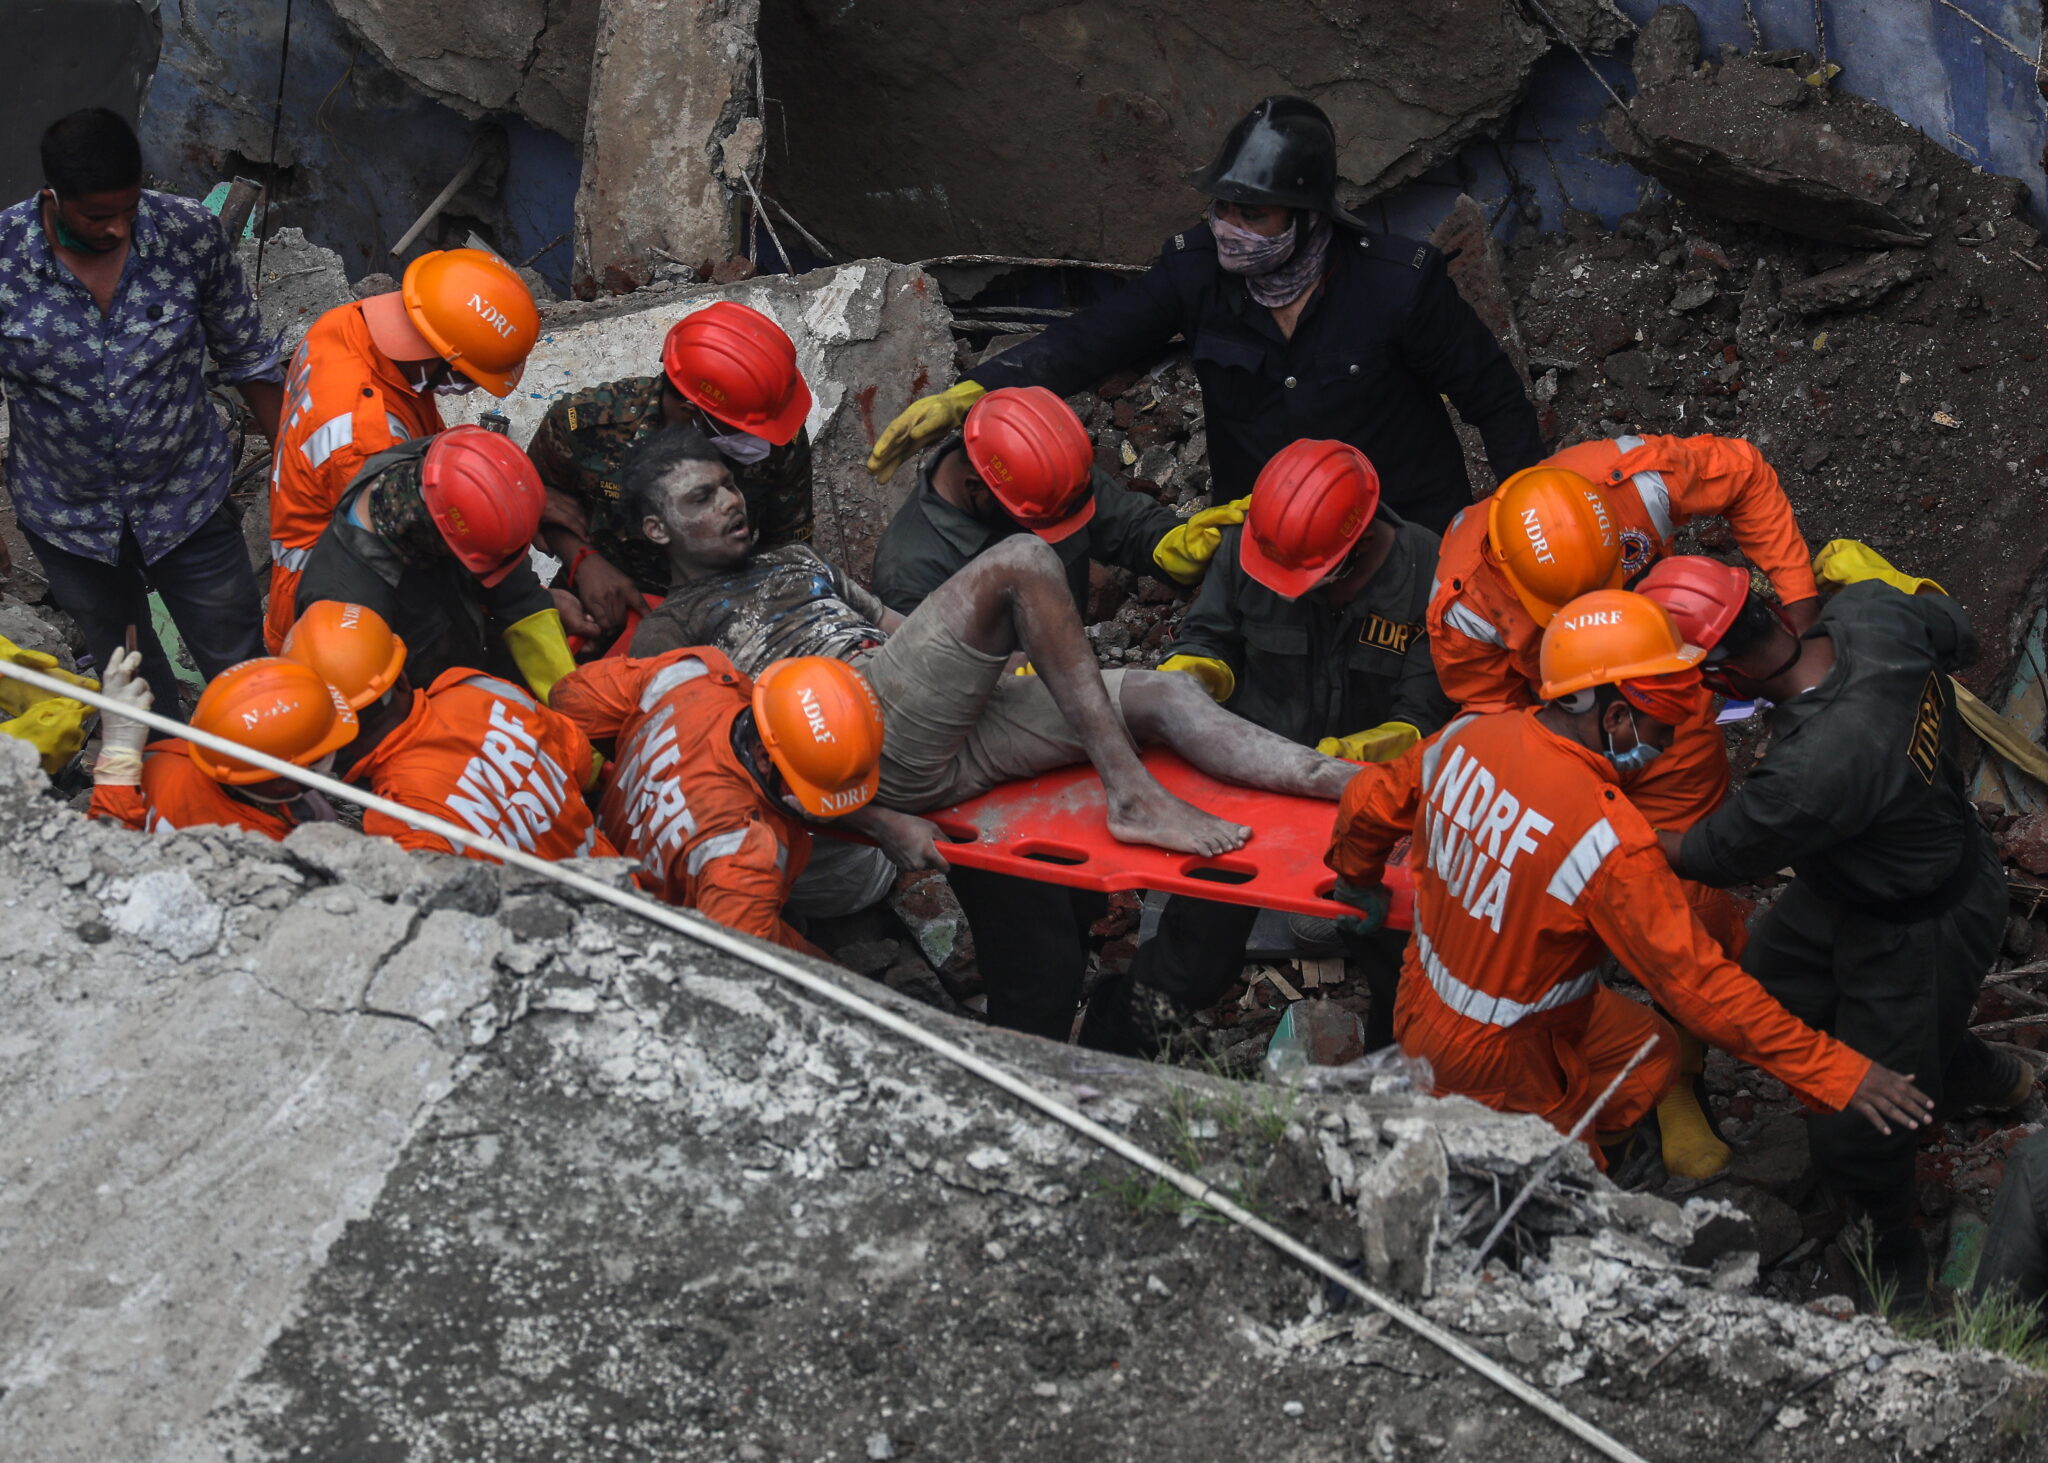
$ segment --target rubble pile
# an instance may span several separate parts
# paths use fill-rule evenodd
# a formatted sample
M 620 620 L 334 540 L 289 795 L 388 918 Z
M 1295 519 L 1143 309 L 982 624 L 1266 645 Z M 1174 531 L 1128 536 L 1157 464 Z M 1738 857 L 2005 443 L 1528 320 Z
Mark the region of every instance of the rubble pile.
M 1723 433 L 1753 441 L 1780 473 L 1811 544 L 1849 535 L 1938 580 L 1969 608 L 1988 653 L 1968 680 L 1981 691 L 2001 666 L 2009 622 L 2040 562 L 2038 525 L 2048 502 L 2048 436 L 2030 399 L 2048 320 L 2048 250 L 2022 215 L 2018 183 L 1979 171 L 1869 102 L 1807 82 L 1813 58 L 1792 53 L 1765 60 L 1732 55 L 1695 67 L 1696 33 L 1673 40 L 1653 25 L 1635 48 L 1641 95 L 1608 122 L 1609 141 L 1680 196 L 1648 202 L 1611 230 L 1581 215 L 1561 234 L 1521 238 L 1509 250 L 1506 292 L 1523 339 L 1546 434 L 1562 443 L 1623 433 Z M 1892 224 L 1843 230 L 1856 211 L 1821 188 L 1849 152 L 1863 203 L 1886 209 Z M 1704 537 L 1697 549 L 1732 550 L 1732 540 Z
M 279 845 L 218 828 L 143 838 L 85 820 L 46 797 L 26 747 L 0 746 L 0 814 L 17 834 L 0 851 L 11 943 L 0 986 L 12 1016 L 0 1110 L 0 1226 L 7 1234 L 0 1412 L 13 1451 L 36 1459 L 365 1457 L 968 1456 L 1024 1451 L 1139 1458 L 1517 1455 L 1564 1459 L 1576 1445 L 1442 1355 L 1327 1299 L 1321 1282 L 958 1070 L 720 956 L 521 874 L 307 826 Z M 1606 1428 L 1661 1457 L 1674 1418 L 1705 1457 L 1761 1429 L 1822 1460 L 2022 1438 L 2039 1384 L 2000 1360 L 1952 1355 L 1735 1291 L 1753 1271 L 1750 1230 L 1724 1206 L 1615 1194 L 1569 1151 L 1475 1281 L 1470 1248 L 1559 1139 L 1538 1120 L 1388 1091 L 1332 1097 L 1250 1088 L 921 1016 L 1184 1165 L 1424 1308 Z

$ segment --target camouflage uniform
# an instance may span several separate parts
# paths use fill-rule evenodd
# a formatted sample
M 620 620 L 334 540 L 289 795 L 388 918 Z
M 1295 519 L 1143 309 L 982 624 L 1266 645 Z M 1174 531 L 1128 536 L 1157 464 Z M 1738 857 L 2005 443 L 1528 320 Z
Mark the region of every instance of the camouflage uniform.
M 620 511 L 621 467 L 631 447 L 663 426 L 660 376 L 623 379 L 573 392 L 553 402 L 527 449 L 545 486 L 576 498 L 590 518 L 589 545 L 649 593 L 666 593 L 670 582 L 664 550 L 646 541 Z M 811 447 L 807 429 L 756 464 L 727 463 L 757 531 L 757 550 L 810 540 L 813 528 Z

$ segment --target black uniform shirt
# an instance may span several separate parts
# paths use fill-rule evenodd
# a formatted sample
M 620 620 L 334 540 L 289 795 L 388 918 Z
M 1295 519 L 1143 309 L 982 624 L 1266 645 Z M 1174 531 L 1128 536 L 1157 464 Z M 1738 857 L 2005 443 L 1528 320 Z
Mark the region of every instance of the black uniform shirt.
M 997 542 L 1028 529 L 1008 518 L 991 525 L 945 501 L 931 484 L 932 469 L 958 444 L 957 436 L 929 455 L 921 466 L 916 488 L 891 520 L 877 547 L 871 579 L 874 592 L 888 608 L 906 615 L 963 566 Z M 1053 545 L 1062 562 L 1078 609 L 1085 611 L 1091 559 L 1160 578 L 1151 554 L 1156 544 L 1182 522 L 1171 509 L 1097 471 L 1092 480 L 1097 512 L 1085 526 Z
M 1974 661 L 1978 644 L 1960 607 L 1942 594 L 1910 595 L 1871 580 L 1845 589 L 1833 598 L 1808 636 L 1827 635 L 1834 641 L 1837 663 L 1819 685 L 1772 710 L 1770 749 L 1729 801 L 1686 833 L 1676 871 L 1682 876 L 1720 887 L 1766 876 L 1787 865 L 1823 898 L 1861 906 L 1889 906 L 1927 896 L 1949 880 L 1980 830 L 1957 756 L 1958 715 L 1948 674 Z
M 329 524 L 311 551 L 295 597 L 297 614 L 323 599 L 365 605 L 380 614 L 406 643 L 406 675 L 417 686 L 426 687 L 448 669 L 459 667 L 488 670 L 519 680 L 519 674 L 500 638 L 508 627 L 530 616 L 556 607 L 552 597 L 525 560 L 495 586 L 486 587 L 452 558 L 424 567 L 404 564 L 380 537 L 351 520 L 351 510 L 378 474 L 366 469 L 345 491 Z
M 1429 530 L 1396 520 L 1396 541 L 1380 568 L 1348 604 L 1334 609 L 1313 593 L 1291 601 L 1259 584 L 1242 568 L 1239 545 L 1242 529 L 1227 529 L 1201 588 L 1168 652 L 1223 660 L 1236 676 L 1236 688 L 1226 707 L 1246 719 L 1301 744 L 1313 744 L 1324 737 L 1352 735 L 1392 720 L 1408 721 L 1428 736 L 1450 720 L 1455 709 L 1438 684 L 1423 626 L 1440 542 Z
M 1209 227 L 1206 223 L 1168 240 L 1156 265 L 1112 297 L 975 369 L 971 379 L 988 388 L 1037 384 L 1068 395 L 1117 370 L 1157 360 L 1177 333 L 1187 339 L 1202 390 L 1216 502 L 1249 494 L 1260 468 L 1281 448 L 1300 438 L 1337 439 L 1361 449 L 1376 465 L 1385 500 L 1405 518 L 1438 532 L 1473 498 L 1462 452 L 1442 397 L 1481 432 L 1493 471 L 1502 478 L 1544 456 L 1535 413 L 1513 364 L 1449 280 L 1440 252 L 1416 240 L 1336 229 L 1327 279 L 1302 312 L 1291 340 L 1280 332 L 1270 310 L 1253 301 L 1243 279 L 1220 268 Z

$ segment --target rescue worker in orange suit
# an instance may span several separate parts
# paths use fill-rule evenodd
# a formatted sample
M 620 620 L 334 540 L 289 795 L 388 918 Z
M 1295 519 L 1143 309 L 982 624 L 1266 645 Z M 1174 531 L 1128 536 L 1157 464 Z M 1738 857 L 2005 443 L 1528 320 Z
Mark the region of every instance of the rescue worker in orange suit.
M 1704 652 L 1684 643 L 1669 614 L 1639 595 L 1613 589 L 1581 597 L 1561 609 L 1542 638 L 1540 707 L 1465 714 L 1391 764 L 1362 770 L 1343 796 L 1328 862 L 1341 878 L 1334 897 L 1359 907 L 1364 928 L 1383 923 L 1390 897 L 1381 881 L 1388 852 L 1412 830 L 1416 920 L 1401 979 L 1395 1026 L 1403 1052 L 1430 1060 L 1439 1089 L 1464 1094 L 1498 1110 L 1535 1113 L 1569 1132 L 1648 1037 L 1657 1045 L 1590 1122 L 1599 1161 L 1636 1183 L 1658 1179 L 1653 1110 L 1678 1078 L 1676 1034 L 1658 1014 L 1600 983 L 1596 968 L 1606 950 L 1620 958 L 1685 1025 L 1783 1081 L 1809 1105 L 1857 1114 L 1885 1134 L 1922 1126 L 1933 1104 L 1911 1081 L 1802 1023 L 1733 963 L 1691 914 L 1647 821 L 1623 793 L 1704 699 L 1696 666 Z
M 560 685 L 556 706 L 617 753 L 600 805 L 600 825 L 624 855 L 637 861 L 658 896 L 748 935 L 809 954 L 822 955 L 789 922 L 784 907 L 810 856 L 812 821 L 848 819 L 857 828 L 873 815 L 922 825 L 924 821 L 873 807 L 883 730 L 880 706 L 859 672 L 835 658 L 814 656 L 776 660 L 751 682 L 717 650 L 695 646 L 644 659 L 610 658 L 585 665 Z
M 1453 709 L 1437 684 L 1422 626 L 1439 541 L 1432 532 L 1404 521 L 1381 504 L 1379 475 L 1359 451 L 1341 442 L 1303 440 L 1281 450 L 1259 475 L 1244 528 L 1228 534 L 1160 669 L 1191 674 L 1228 710 L 1291 741 L 1355 761 L 1388 762 L 1450 719 Z M 1127 1052 L 1147 1052 L 1193 1012 L 1213 1006 L 1242 971 L 1258 909 L 1177 894 L 1166 901 L 1155 934 L 1139 946 L 1127 975 L 1106 982 L 1090 1000 L 1083 1044 Z M 1359 966 L 1372 993 L 1368 1050 L 1389 1044 L 1401 942 L 1385 935 L 1356 941 L 1313 930 L 1327 951 L 1341 948 Z
M 1445 692 L 1464 710 L 1498 710 L 1534 703 L 1541 634 L 1560 606 L 1586 591 L 1619 586 L 1669 552 L 1676 529 L 1698 517 L 1726 519 L 1740 548 L 1767 574 L 1797 620 L 1809 624 L 1819 608 L 1807 550 L 1777 475 L 1752 445 L 1730 437 L 1657 437 L 1594 441 L 1573 446 L 1507 481 L 1488 499 L 1462 512 L 1445 535 L 1428 622 L 1430 648 Z M 1722 802 L 1731 781 L 1725 745 L 1711 705 L 1703 702 L 1664 755 L 1629 788 L 1629 798 L 1655 828 L 1684 829 Z M 1693 1081 L 1676 1087 L 1660 1117 L 1667 1165 L 1682 1177 L 1707 1178 L 1724 1167 L 1731 1153 L 1707 1120 Z M 1741 907 L 1722 891 L 1687 882 L 1687 895 L 1705 927 L 1738 959 L 1745 936 Z M 1704 1048 L 1687 1035 L 1683 1060 L 1689 1075 L 1704 1070 Z
M 1338 145 L 1324 111 L 1299 96 L 1270 96 L 1235 124 L 1212 163 L 1190 181 L 1211 200 L 1204 219 L 1168 240 L 1151 269 L 1100 302 L 976 367 L 972 378 L 912 402 L 877 438 L 867 469 L 885 479 L 913 453 L 951 433 L 984 390 L 1036 384 L 1068 396 L 1125 367 L 1151 366 L 1182 337 L 1200 384 L 1217 503 L 1248 494 L 1262 466 L 1292 440 L 1341 439 L 1363 452 L 1383 474 L 1392 506 L 1406 519 L 1437 532 L 1472 495 L 1465 462 L 1445 401 L 1480 432 L 1494 473 L 1501 478 L 1539 459 L 1543 441 L 1521 375 L 1448 277 L 1443 254 L 1424 242 L 1374 232 L 1338 202 Z
M 1689 638 L 1706 649 L 1708 683 L 1728 695 L 1772 702 L 1770 747 L 1729 801 L 1687 830 L 1659 834 L 1675 871 L 1717 886 L 1762 879 L 1789 865 L 1796 877 L 1759 921 L 1742 959 L 1744 969 L 1794 1013 L 1891 1065 L 1911 1070 L 1946 1113 L 1975 1105 L 2005 1111 L 2032 1091 L 2033 1073 L 2015 1053 L 1992 1048 L 1968 1030 L 1978 990 L 2003 937 L 2008 899 L 2003 869 L 1971 802 L 1959 753 L 1960 724 L 1949 675 L 1974 661 L 1978 643 L 1962 610 L 1932 581 L 1902 575 L 1864 545 L 1841 539 L 1815 560 L 1824 582 L 1844 585 L 1802 635 L 1783 612 L 1752 591 L 1745 571 L 1704 558 L 1667 559 L 1642 580 L 1642 592 L 1667 608 Z M 1873 1222 L 1875 1268 L 1896 1283 L 1899 1302 L 1918 1306 L 1928 1291 L 1927 1256 L 1916 1226 L 1915 1143 L 1909 1134 L 1876 1135 L 1824 1113 L 1808 1120 L 1814 1171 L 1835 1197 L 1861 1208 Z
M 622 379 L 580 389 L 553 400 L 527 448 L 548 494 L 542 529 L 548 548 L 568 566 L 564 582 L 608 636 L 645 612 L 645 594 L 662 595 L 670 586 L 666 557 L 640 534 L 621 504 L 624 459 L 636 444 L 667 426 L 692 426 L 706 434 L 728 464 L 764 548 L 811 540 L 813 529 L 813 456 L 806 420 L 814 402 L 788 335 L 765 313 L 731 301 L 715 301 L 679 320 L 664 337 L 661 374 Z
M 943 440 L 920 465 L 917 484 L 878 542 L 870 586 L 885 608 L 907 616 L 952 576 L 1006 539 L 1029 532 L 1053 546 L 1077 611 L 1086 611 L 1091 564 L 1099 562 L 1186 584 L 1199 583 L 1226 527 L 1243 521 L 1244 502 L 1223 504 L 1182 519 L 1173 510 L 1095 470 L 1093 442 L 1070 406 L 1043 387 L 992 390 L 973 404 L 959 432 Z M 1092 925 L 1108 913 L 1106 895 L 956 865 L 947 875 L 972 929 L 991 1024 L 1063 1041 L 1071 1034 L 1085 974 Z
M 434 435 L 444 428 L 436 398 L 482 388 L 501 398 L 511 392 L 538 337 L 539 319 L 530 291 L 509 265 L 482 250 L 462 249 L 426 253 L 407 266 L 400 290 L 334 307 L 315 322 L 293 357 L 286 379 L 284 417 L 275 450 L 269 501 L 272 564 L 265 637 L 275 654 L 297 614 L 296 580 L 345 491 L 371 457 L 402 442 Z
M 180 738 L 147 742 L 148 730 L 142 722 L 110 713 L 104 717 L 88 815 L 152 832 L 211 825 L 242 828 L 277 841 L 304 822 L 335 820 L 333 809 L 319 792 Z M 356 736 L 358 719 L 338 691 L 300 663 L 266 656 L 229 667 L 205 686 L 190 724 L 316 772 L 329 772 L 340 749 Z M 139 677 L 140 652 L 116 651 L 103 686 L 108 696 L 147 711 L 152 699 L 148 683 Z
M 460 666 L 442 673 L 423 691 L 406 674 L 407 649 L 382 616 L 366 607 L 323 604 L 311 608 L 290 631 L 291 655 L 328 681 L 345 700 L 356 704 L 360 728 L 336 775 L 407 807 L 430 814 L 543 859 L 617 856 L 600 832 L 584 796 L 595 784 L 601 762 L 581 728 L 508 681 Z M 455 852 L 486 861 L 495 860 L 375 810 L 366 810 L 362 830 L 416 851 Z
M 371 458 L 343 495 L 333 519 L 308 557 L 297 591 L 300 613 L 325 600 L 364 605 L 407 629 L 410 675 L 427 684 L 456 666 L 518 677 L 544 702 L 556 681 L 573 667 L 561 617 L 530 563 L 530 546 L 539 522 L 544 494 L 527 456 L 505 438 L 478 426 L 460 426 L 430 438 L 406 443 Z

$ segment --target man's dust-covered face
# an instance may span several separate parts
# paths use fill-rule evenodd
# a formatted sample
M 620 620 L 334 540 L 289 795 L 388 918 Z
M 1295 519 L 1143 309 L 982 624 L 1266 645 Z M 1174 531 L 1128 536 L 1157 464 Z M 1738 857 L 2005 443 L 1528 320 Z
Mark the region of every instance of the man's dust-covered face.
M 668 548 L 671 558 L 710 568 L 739 563 L 751 549 L 754 537 L 744 501 L 723 462 L 681 462 L 663 478 L 660 511 L 645 518 L 642 527 L 648 540 Z

